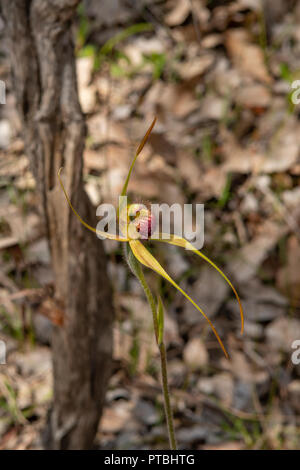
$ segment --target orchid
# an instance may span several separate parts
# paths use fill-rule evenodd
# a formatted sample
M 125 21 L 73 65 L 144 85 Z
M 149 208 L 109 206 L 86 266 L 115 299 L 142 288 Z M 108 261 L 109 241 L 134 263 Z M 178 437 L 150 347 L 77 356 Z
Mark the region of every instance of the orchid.
M 244 325 L 244 317 L 241 302 L 236 289 L 226 275 L 216 264 L 184 238 L 174 234 L 159 233 L 158 238 L 150 238 L 156 227 L 156 222 L 150 209 L 140 204 L 135 203 L 125 205 L 119 202 L 118 213 L 122 235 L 118 235 L 99 230 L 89 225 L 82 219 L 73 206 L 63 184 L 61 177 L 61 168 L 58 173 L 58 178 L 67 201 L 74 214 L 85 227 L 103 238 L 119 241 L 124 243 L 126 259 L 131 269 L 140 282 L 144 290 L 152 312 L 156 341 L 160 351 L 161 359 L 163 389 L 171 449 L 176 448 L 173 420 L 168 389 L 165 346 L 163 340 L 163 305 L 160 297 L 156 300 L 151 292 L 143 274 L 142 265 L 154 271 L 171 284 L 197 309 L 209 324 L 225 356 L 230 357 L 220 337 L 208 316 L 199 306 L 170 276 L 157 260 L 145 246 L 148 240 L 166 243 L 187 249 L 203 259 L 218 271 L 231 288 L 239 304 L 241 323 L 241 333 L 243 333 Z M 156 122 L 155 118 L 140 143 L 131 164 L 120 196 L 126 196 L 129 182 L 135 162 L 142 151 Z M 134 221 L 130 218 L 134 216 Z

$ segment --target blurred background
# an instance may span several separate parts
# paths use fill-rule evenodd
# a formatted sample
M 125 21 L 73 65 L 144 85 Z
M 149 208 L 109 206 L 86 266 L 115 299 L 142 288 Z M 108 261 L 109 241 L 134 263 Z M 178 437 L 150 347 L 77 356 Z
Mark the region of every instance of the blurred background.
M 292 343 L 300 338 L 300 157 L 300 106 L 292 101 L 292 83 L 300 77 L 300 2 L 295 0 L 236 0 L 172 0 L 162 1 L 90 0 L 79 3 L 73 27 L 79 100 L 86 120 L 83 176 L 85 189 L 94 206 L 102 202 L 116 202 L 137 144 L 155 115 L 158 120 L 149 140 L 135 167 L 129 189 L 132 200 L 173 203 L 203 203 L 205 207 L 205 241 L 203 252 L 215 261 L 233 281 L 241 297 L 245 313 L 245 334 L 241 338 L 238 305 L 224 281 L 210 266 L 180 248 L 154 244 L 151 249 L 169 273 L 207 313 L 220 334 L 231 356 L 230 362 L 226 360 L 209 328 L 196 309 L 169 285 L 148 271 L 149 282 L 163 297 L 166 310 L 165 335 L 168 354 L 169 374 L 179 446 L 186 449 L 293 449 L 299 448 L 300 420 L 300 366 L 292 362 Z M 45 227 L 39 215 L 35 181 L 29 167 L 10 72 L 10 58 L 4 40 L 0 42 L 0 79 L 6 83 L 6 104 L 0 105 L 0 338 L 7 346 L 6 365 L 0 365 L 0 449 L 42 448 L 41 437 L 53 396 L 52 368 L 50 343 L 53 327 L 60 327 L 62 313 L 53 300 L 54 280 Z M 100 242 L 105 247 L 116 315 L 113 331 L 113 362 L 102 419 L 96 437 L 96 446 L 108 449 L 162 449 L 168 446 L 160 387 L 158 354 L 153 335 L 151 314 L 139 284 L 126 267 L 119 244 L 111 241 Z M 5 23 L 0 19 L 0 36 L 5 37 Z

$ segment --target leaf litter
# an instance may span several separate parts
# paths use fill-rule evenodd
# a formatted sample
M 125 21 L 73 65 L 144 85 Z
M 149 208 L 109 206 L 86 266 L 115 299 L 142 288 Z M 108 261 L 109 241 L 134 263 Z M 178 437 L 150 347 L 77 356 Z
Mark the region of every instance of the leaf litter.
M 87 3 L 86 13 L 91 25 L 88 41 L 94 41 L 99 48 L 132 22 L 152 21 L 152 31 L 131 35 L 118 44 L 97 70 L 94 55 L 77 58 L 79 97 L 87 122 L 86 148 L 84 154 L 84 174 L 87 192 L 94 203 L 115 202 L 135 147 L 147 123 L 157 114 L 157 125 L 136 168 L 130 187 L 131 194 L 154 202 L 205 203 L 205 239 L 204 252 L 218 260 L 226 273 L 232 274 L 242 298 L 246 315 L 244 340 L 238 334 L 238 313 L 230 291 L 213 270 L 183 252 L 166 251 L 164 262 L 172 274 L 213 319 L 230 351 L 231 362 L 224 361 L 218 351 L 215 340 L 189 303 L 180 299 L 162 282 L 159 287 L 166 300 L 166 329 L 171 385 L 175 400 L 175 420 L 180 447 L 190 449 L 221 448 L 295 448 L 299 433 L 299 368 L 291 363 L 291 342 L 300 338 L 299 295 L 299 167 L 300 131 L 297 107 L 291 108 L 288 96 L 291 77 L 297 74 L 298 43 L 294 40 L 297 35 L 297 7 L 278 16 L 261 12 L 259 1 L 224 2 L 169 1 L 148 3 L 144 13 L 119 1 L 107 6 L 107 21 L 100 17 L 93 1 Z M 63 322 L 61 307 L 53 300 L 53 279 L 44 230 L 37 216 L 35 187 L 24 150 L 13 101 L 10 97 L 0 111 L 0 305 L 0 337 L 9 343 L 8 370 L 0 375 L 0 400 L 6 405 L 0 408 L 0 447 L 5 448 L 41 448 L 40 432 L 44 426 L 52 392 L 49 340 L 51 325 Z M 96 442 L 104 448 L 165 448 L 166 441 L 159 417 L 162 405 L 158 398 L 159 382 L 157 357 L 149 332 L 151 325 L 149 312 L 139 288 L 128 272 L 121 272 L 117 243 L 108 249 L 111 277 L 114 284 L 117 321 L 114 330 L 114 366 L 104 414 Z M 2 67 L 1 78 L 9 82 L 8 67 Z M 156 280 L 149 273 L 149 283 Z

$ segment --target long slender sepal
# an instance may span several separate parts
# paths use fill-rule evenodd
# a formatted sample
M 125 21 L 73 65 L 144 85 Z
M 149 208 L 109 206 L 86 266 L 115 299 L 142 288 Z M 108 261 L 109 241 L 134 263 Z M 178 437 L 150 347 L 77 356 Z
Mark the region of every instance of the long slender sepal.
M 67 201 L 71 209 L 75 215 L 84 226 L 91 231 L 104 238 L 123 242 L 128 240 L 127 238 L 123 238 L 113 234 L 107 232 L 101 231 L 91 226 L 85 222 L 77 212 L 73 206 L 62 182 L 61 175 L 62 167 L 58 172 L 58 178 L 63 191 Z
M 121 193 L 121 196 L 125 196 L 127 192 L 127 189 L 131 174 L 136 160 L 138 156 L 141 152 L 148 139 L 149 136 L 155 124 L 157 118 L 155 117 L 143 138 L 137 150 L 132 162 L 126 179 Z
M 187 298 L 202 315 L 206 320 L 209 324 L 217 339 L 227 359 L 229 357 L 224 345 L 221 339 L 211 321 L 203 311 L 188 295 L 167 273 L 157 260 L 153 256 L 144 246 L 139 240 L 130 240 L 129 243 L 131 249 L 134 255 L 138 260 L 142 264 L 151 269 L 163 277 L 169 282 Z

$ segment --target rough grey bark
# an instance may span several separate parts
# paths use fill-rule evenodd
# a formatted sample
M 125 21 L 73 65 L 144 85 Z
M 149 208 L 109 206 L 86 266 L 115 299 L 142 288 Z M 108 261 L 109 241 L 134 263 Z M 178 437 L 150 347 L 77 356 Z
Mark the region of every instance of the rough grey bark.
M 49 424 L 50 429 L 48 447 L 59 449 L 83 449 L 91 447 L 100 417 L 111 364 L 113 311 L 110 285 L 107 277 L 105 257 L 101 241 L 83 227 L 69 210 L 58 182 L 57 172 L 60 167 L 64 167 L 63 178 L 74 205 L 85 220 L 95 225 L 94 212 L 83 189 L 82 172 L 82 155 L 84 146 L 85 124 L 78 100 L 71 26 L 78 0 L 1 0 L 1 8 L 8 40 L 14 90 L 23 127 L 26 151 L 36 180 L 41 203 L 41 212 L 44 216 L 51 249 L 52 263 L 55 276 L 55 297 L 64 307 L 64 326 L 55 328 L 53 337 L 54 397 Z

